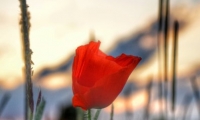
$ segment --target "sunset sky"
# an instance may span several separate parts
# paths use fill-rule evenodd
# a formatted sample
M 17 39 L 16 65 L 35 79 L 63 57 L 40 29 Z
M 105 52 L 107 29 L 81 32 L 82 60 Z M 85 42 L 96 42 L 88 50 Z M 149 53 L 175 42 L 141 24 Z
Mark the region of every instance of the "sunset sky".
M 101 50 L 105 52 L 115 45 L 119 37 L 125 37 L 136 32 L 144 29 L 149 26 L 149 24 L 157 19 L 158 11 L 158 0 L 153 0 L 149 1 L 145 0 L 104 0 L 87 0 L 83 1 L 79 0 L 28 0 L 29 10 L 31 14 L 31 25 L 30 38 L 31 48 L 33 51 L 32 59 L 35 65 L 33 65 L 34 73 L 36 73 L 45 66 L 54 66 L 60 63 L 64 59 L 72 54 L 79 45 L 82 45 L 87 43 L 91 33 L 94 33 L 96 39 L 101 41 Z M 22 70 L 23 66 L 20 33 L 20 28 L 19 24 L 20 16 L 19 2 L 11 0 L 0 0 L 0 56 L 0 81 L 4 87 L 11 88 L 20 84 L 23 83 Z M 200 20 L 199 10 L 198 0 L 192 2 L 188 0 L 175 0 L 171 2 L 171 10 L 180 7 L 180 13 L 180 18 L 185 18 L 184 15 L 191 15 L 184 20 L 188 22 L 186 29 L 180 32 L 179 41 L 179 49 L 178 66 L 181 71 L 187 71 L 197 65 L 199 65 L 200 57 L 197 53 L 200 46 L 200 37 L 198 33 L 200 30 L 198 21 Z M 156 55 L 152 59 L 152 61 L 144 67 L 139 70 L 145 69 L 144 73 L 138 74 L 138 78 L 144 77 L 145 78 L 151 74 L 155 74 L 157 68 Z M 180 6 L 184 6 L 183 10 Z

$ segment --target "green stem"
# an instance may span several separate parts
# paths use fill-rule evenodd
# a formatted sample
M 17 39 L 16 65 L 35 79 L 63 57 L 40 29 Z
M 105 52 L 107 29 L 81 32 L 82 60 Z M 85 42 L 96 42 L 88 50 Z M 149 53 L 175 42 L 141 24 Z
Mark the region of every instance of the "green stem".
M 113 120 L 114 110 L 114 105 L 112 103 L 111 109 L 110 120 Z
M 91 109 L 89 109 L 88 112 L 88 120 L 91 120 Z

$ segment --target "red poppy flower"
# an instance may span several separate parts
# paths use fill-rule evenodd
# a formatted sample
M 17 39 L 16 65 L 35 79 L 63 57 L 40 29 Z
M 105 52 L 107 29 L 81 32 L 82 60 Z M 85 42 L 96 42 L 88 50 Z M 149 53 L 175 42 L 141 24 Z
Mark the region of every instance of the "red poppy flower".
M 78 47 L 76 50 L 76 56 L 74 57 L 72 78 L 73 80 L 72 86 L 74 95 L 72 101 L 74 107 L 80 107 L 85 110 L 91 109 L 92 108 L 96 108 L 98 109 L 106 107 L 111 104 L 121 91 L 123 88 L 129 76 L 133 70 L 137 65 L 141 59 L 142 58 L 130 55 L 121 54 L 121 55 L 115 58 L 111 56 L 107 56 L 106 54 L 99 50 L 100 42 L 90 42 L 89 44 L 82 46 Z

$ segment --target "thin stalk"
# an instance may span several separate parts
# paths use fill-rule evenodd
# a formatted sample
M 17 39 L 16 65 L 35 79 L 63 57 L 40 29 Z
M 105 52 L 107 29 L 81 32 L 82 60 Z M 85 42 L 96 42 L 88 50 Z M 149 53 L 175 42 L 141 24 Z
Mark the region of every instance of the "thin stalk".
M 173 58 L 172 63 L 172 110 L 174 114 L 174 120 L 175 118 L 175 112 L 176 98 L 176 73 L 177 75 L 176 70 L 177 63 L 176 65 L 177 61 L 177 56 L 178 48 L 177 50 L 178 32 L 179 26 L 178 21 L 175 21 L 174 26 L 174 37 L 173 46 L 172 44 L 173 48 L 172 53 L 173 51 L 172 58 Z
M 110 120 L 113 120 L 114 110 L 114 106 L 113 103 L 111 107 Z
M 169 22 L 169 0 L 166 0 L 166 4 L 165 8 L 166 6 L 165 11 L 166 9 L 165 13 L 165 17 L 164 30 L 164 78 L 166 83 L 168 79 L 167 77 L 169 76 L 167 76 L 168 74 L 167 75 L 168 67 L 168 30 L 169 24 L 168 26 Z
M 158 29 L 159 34 L 162 30 L 162 23 L 163 19 L 162 21 L 163 15 L 163 0 L 159 0 L 159 8 L 158 15 L 159 19 L 158 23 L 159 21 L 158 28 Z M 160 42 L 159 39 L 158 42 Z
M 151 93 L 153 82 L 151 78 L 150 81 L 148 84 L 147 88 L 148 94 L 147 103 L 145 111 L 144 118 L 145 120 L 149 120 L 149 117 L 150 113 L 149 115 L 150 108 L 151 94 Z
M 162 75 L 161 77 L 162 73 L 162 69 L 163 69 L 161 58 L 161 47 L 162 49 L 161 45 L 162 41 L 161 43 L 162 39 L 163 41 L 162 37 L 163 21 L 163 0 L 159 0 L 159 4 L 158 15 L 158 31 L 157 42 L 158 58 L 158 79 L 160 80 L 160 84 L 158 84 L 159 90 L 157 91 L 160 91 L 159 96 L 161 99 L 163 96 L 163 84 Z M 162 110 L 163 106 L 164 108 L 164 104 L 165 105 L 163 101 L 161 101 L 160 104 L 160 109 Z M 162 111 L 161 112 L 162 115 L 160 116 L 163 116 L 163 111 Z
M 21 22 L 20 20 L 21 28 L 22 37 L 23 49 L 23 54 L 25 70 L 25 120 L 29 120 L 28 114 L 30 113 L 32 117 L 34 109 L 32 86 L 31 77 L 32 70 L 31 65 L 32 63 L 31 58 L 32 50 L 30 49 L 29 34 L 30 24 L 29 22 L 30 16 L 27 11 L 27 5 L 26 0 L 18 0 L 20 1 L 21 17 Z
M 165 92 L 164 90 L 165 96 L 165 101 L 166 101 L 165 105 L 166 117 L 168 117 L 168 107 L 167 103 L 168 99 L 168 30 L 169 24 L 168 26 L 169 22 L 169 0 L 166 0 L 165 11 L 165 15 L 164 30 L 164 74 L 165 88 Z

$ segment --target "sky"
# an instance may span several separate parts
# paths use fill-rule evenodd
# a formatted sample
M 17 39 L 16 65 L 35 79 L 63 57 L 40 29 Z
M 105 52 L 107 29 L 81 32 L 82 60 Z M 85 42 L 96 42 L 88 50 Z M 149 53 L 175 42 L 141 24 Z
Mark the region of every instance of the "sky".
M 114 43 L 116 38 L 132 31 L 146 22 L 145 19 L 147 19 L 157 12 L 157 8 L 153 7 L 156 3 L 157 4 L 155 0 L 150 3 L 145 9 L 139 6 L 147 5 L 143 1 L 139 1 L 135 2 L 127 1 L 126 2 L 120 1 L 113 2 L 112 0 L 106 1 L 95 1 L 89 0 L 84 2 L 79 0 L 78 1 L 70 0 L 67 1 L 63 0 L 53 1 L 55 0 L 31 1 L 31 0 L 26 2 L 30 5 L 29 10 L 31 13 L 31 21 L 30 42 L 33 53 L 32 59 L 35 64 L 33 67 L 35 72 L 42 68 L 40 67 L 55 65 L 68 55 L 74 52 L 77 47 L 88 42 L 89 36 L 91 32 L 94 32 L 96 38 L 102 42 L 101 47 L 102 50 L 105 51 Z M 17 78 L 23 82 L 22 77 L 22 54 L 21 47 L 19 22 L 20 16 L 19 17 L 20 12 L 19 5 L 18 1 L 9 0 L 1 2 L 0 9 L 1 22 L 0 23 L 1 28 L 0 30 L 1 34 L 0 37 L 1 65 L 0 79 L 12 82 Z
M 28 10 L 30 11 L 31 15 L 30 45 L 33 52 L 32 59 L 34 63 L 33 68 L 35 74 L 44 67 L 47 66 L 54 66 L 60 63 L 64 59 L 74 53 L 75 49 L 79 46 L 88 43 L 89 35 L 93 33 L 96 39 L 101 41 L 101 45 L 100 49 L 105 52 L 109 50 L 118 40 L 118 38 L 127 36 L 146 28 L 150 23 L 157 19 L 158 11 L 158 0 L 153 0 L 149 1 L 145 0 L 94 0 L 87 0 L 83 1 L 79 0 L 39 0 L 26 0 L 29 6 Z M 19 2 L 11 0 L 0 0 L 1 4 L 0 5 L 0 56 L 0 81 L 4 87 L 11 88 L 15 87 L 23 82 L 23 73 L 22 49 L 20 34 L 20 28 L 19 24 L 20 16 Z M 188 0 L 174 0 L 170 2 L 172 11 L 177 6 L 181 8 L 180 17 L 184 18 L 184 15 L 189 15 L 188 13 L 192 11 L 196 11 L 188 17 L 187 21 L 189 22 L 188 28 L 180 33 L 179 54 L 178 62 L 180 70 L 184 70 L 196 65 L 199 64 L 200 56 L 196 54 L 198 50 L 200 43 L 198 32 L 200 28 L 196 27 L 199 23 L 200 16 L 197 14 L 199 10 L 197 6 L 198 0 L 192 2 Z M 148 69 L 138 76 L 150 76 L 152 70 L 157 71 L 153 68 L 156 68 L 157 62 L 154 57 L 152 61 L 143 68 L 148 67 Z M 179 6 L 185 6 L 184 9 Z

